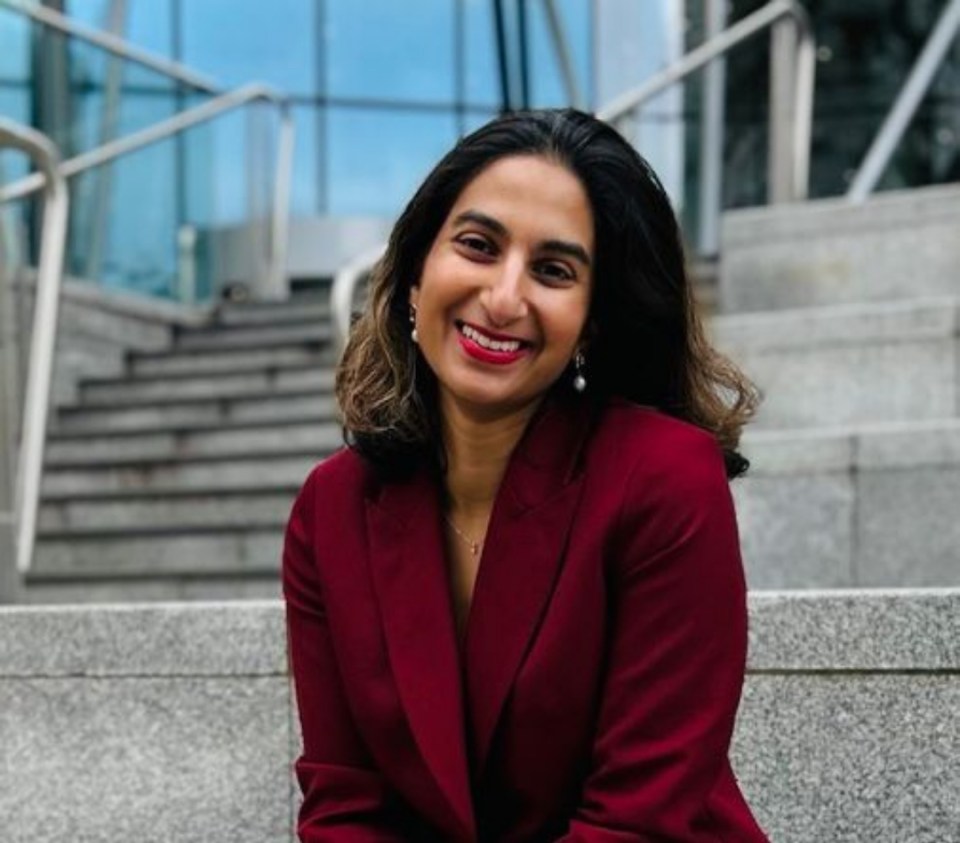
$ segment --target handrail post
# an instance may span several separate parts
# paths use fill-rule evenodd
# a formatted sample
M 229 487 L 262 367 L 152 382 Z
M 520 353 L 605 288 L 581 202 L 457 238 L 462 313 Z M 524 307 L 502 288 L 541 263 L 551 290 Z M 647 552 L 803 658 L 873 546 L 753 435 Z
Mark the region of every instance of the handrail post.
M 769 139 L 768 164 L 768 201 L 772 204 L 780 204 L 793 199 L 792 158 L 793 123 L 795 119 L 794 108 L 791 97 L 796 85 L 796 61 L 798 45 L 798 35 L 794 21 L 788 17 L 771 26 L 770 42 Z
M 58 315 L 69 206 L 66 178 L 60 171 L 58 150 L 49 138 L 34 130 L 0 119 L 0 142 L 19 149 L 33 158 L 45 180 L 43 221 L 36 283 L 33 327 L 30 340 L 30 365 L 26 382 L 20 440 L 20 457 L 17 465 L 13 504 L 16 527 L 16 568 L 22 575 L 29 569 L 32 559 L 39 505 L 40 485 L 46 436 L 57 334 Z
M 289 231 L 290 201 L 294 158 L 295 130 L 289 102 L 284 100 L 279 106 L 279 117 L 280 123 L 277 147 L 272 206 L 271 231 L 269 241 L 268 288 L 272 295 L 282 297 L 287 293 L 286 278 Z
M 17 256 L 12 237 L 7 239 L 8 230 L 0 216 L 0 604 L 18 602 L 18 580 L 15 565 L 15 549 L 16 543 L 13 499 L 15 430 L 16 430 L 15 407 L 19 406 L 18 389 L 18 344 L 10 279 L 5 277 L 4 266 L 15 265 Z
M 726 59 L 718 56 L 705 66 L 703 93 L 703 112 L 700 135 L 700 187 L 698 201 L 699 225 L 697 231 L 698 252 L 703 256 L 715 256 L 719 251 L 719 222 L 722 209 L 722 187 L 724 132 L 724 98 L 726 74 Z M 719 34 L 726 26 L 726 0 L 707 0 L 705 7 L 706 26 L 705 33 L 707 41 Z
M 855 176 L 846 195 L 848 202 L 862 203 L 879 181 L 904 133 L 951 45 L 960 30 L 960 0 L 951 0 L 943 11 L 900 92 L 895 103 L 877 134 Z

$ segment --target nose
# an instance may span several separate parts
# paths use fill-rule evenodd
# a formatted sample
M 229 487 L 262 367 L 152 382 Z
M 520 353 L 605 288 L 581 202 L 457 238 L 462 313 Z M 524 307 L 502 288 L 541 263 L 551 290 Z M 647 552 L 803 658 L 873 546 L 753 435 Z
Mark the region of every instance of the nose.
M 497 273 L 481 293 L 480 301 L 492 325 L 498 327 L 507 325 L 527 315 L 527 304 L 525 296 L 525 262 L 521 255 L 508 256 L 499 266 Z

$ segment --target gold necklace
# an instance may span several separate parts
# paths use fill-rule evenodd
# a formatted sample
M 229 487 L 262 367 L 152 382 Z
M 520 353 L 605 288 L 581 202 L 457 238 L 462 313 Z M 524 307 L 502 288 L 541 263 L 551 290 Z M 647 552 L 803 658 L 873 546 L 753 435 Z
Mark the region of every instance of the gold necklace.
M 448 515 L 444 514 L 444 518 L 457 535 L 466 543 L 470 550 L 472 556 L 476 557 L 479 553 L 482 545 L 482 541 L 476 541 L 472 539 L 466 534 L 458 528 Z

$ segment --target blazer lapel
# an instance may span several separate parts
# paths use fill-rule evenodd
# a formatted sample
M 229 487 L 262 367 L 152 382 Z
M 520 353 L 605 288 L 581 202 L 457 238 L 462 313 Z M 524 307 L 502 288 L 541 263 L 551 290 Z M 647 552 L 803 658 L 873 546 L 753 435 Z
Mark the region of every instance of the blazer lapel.
M 575 471 L 589 422 L 589 412 L 586 403 L 572 408 L 550 403 L 534 421 L 512 455 L 491 515 L 467 624 L 465 647 L 465 674 L 475 761 L 478 777 L 484 766 L 499 715 L 517 672 L 553 593 L 582 486 L 582 477 Z
M 379 499 L 367 501 L 367 523 L 372 577 L 384 628 L 389 659 L 412 732 L 423 757 L 453 812 L 446 824 L 459 830 L 455 839 L 476 839 L 466 748 L 461 677 L 448 583 L 436 485 L 424 471 L 409 482 L 384 484 Z

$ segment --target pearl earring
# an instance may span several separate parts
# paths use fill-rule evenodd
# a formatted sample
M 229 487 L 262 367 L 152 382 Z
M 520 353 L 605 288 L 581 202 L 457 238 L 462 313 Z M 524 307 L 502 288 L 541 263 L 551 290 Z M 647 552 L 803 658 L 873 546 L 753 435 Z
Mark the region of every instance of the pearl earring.
M 574 362 L 575 376 L 573 380 L 573 387 L 578 393 L 582 393 L 586 389 L 587 382 L 583 372 L 583 368 L 585 364 L 585 359 L 582 351 L 578 350 L 574 357 Z
M 413 326 L 411 332 L 411 339 L 414 344 L 418 343 L 418 334 L 416 326 L 416 307 L 411 304 L 409 317 L 411 325 Z

